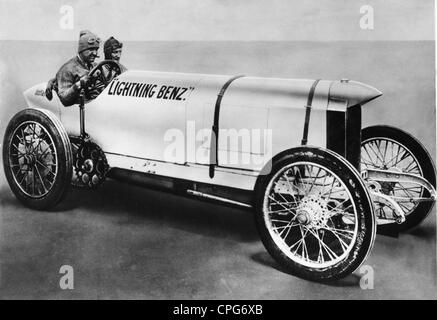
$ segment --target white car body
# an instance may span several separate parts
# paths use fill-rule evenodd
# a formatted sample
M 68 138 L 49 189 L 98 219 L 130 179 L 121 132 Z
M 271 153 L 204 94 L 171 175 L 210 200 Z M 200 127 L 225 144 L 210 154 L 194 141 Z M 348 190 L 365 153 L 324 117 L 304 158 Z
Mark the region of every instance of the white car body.
M 261 148 L 243 148 L 238 145 L 226 145 L 226 136 L 219 134 L 218 143 L 218 162 L 213 177 L 209 176 L 211 134 L 218 95 L 231 76 L 143 71 L 128 71 L 115 78 L 96 99 L 86 104 L 86 131 L 104 151 L 110 167 L 155 175 L 252 191 L 263 166 L 276 155 L 283 151 L 300 145 L 304 128 L 307 100 L 315 80 L 239 77 L 232 81 L 224 93 L 220 104 L 219 129 L 250 130 L 260 130 L 262 138 L 262 132 L 271 132 L 270 146 L 264 141 Z M 381 95 L 377 89 L 361 83 L 347 80 L 335 81 L 321 80 L 315 87 L 308 130 L 308 145 L 327 148 L 327 112 L 341 113 L 346 120 L 347 108 L 365 103 Z M 44 94 L 46 83 L 42 83 L 27 90 L 25 96 L 29 107 L 49 109 L 58 116 L 69 135 L 79 135 L 79 110 L 76 106 L 64 107 L 56 95 L 52 101 L 48 101 Z M 170 162 L 165 155 L 171 141 L 165 141 L 166 134 L 176 129 L 184 133 L 186 152 L 177 154 Z M 258 160 L 228 164 L 221 163 L 221 159 L 233 159 L 243 156 Z M 201 128 L 210 133 L 193 143 L 193 127 L 196 135 Z M 170 90 L 159 93 L 164 86 Z M 146 85 L 150 86 L 146 95 Z

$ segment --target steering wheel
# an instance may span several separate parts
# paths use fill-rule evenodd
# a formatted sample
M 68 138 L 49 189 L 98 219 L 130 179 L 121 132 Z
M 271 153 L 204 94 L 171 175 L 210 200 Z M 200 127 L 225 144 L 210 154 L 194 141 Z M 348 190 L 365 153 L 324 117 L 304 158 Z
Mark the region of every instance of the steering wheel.
M 95 67 L 91 69 L 89 73 L 90 81 L 89 85 L 94 85 L 98 79 L 99 80 L 104 84 L 105 88 L 112 79 L 108 79 L 105 77 L 103 67 L 107 65 L 108 66 L 113 68 L 111 69 L 115 69 L 116 76 L 120 74 L 121 74 L 121 69 L 118 63 L 112 60 L 104 60 L 100 62 L 95 66 Z M 96 76 L 97 71 L 101 72 Z

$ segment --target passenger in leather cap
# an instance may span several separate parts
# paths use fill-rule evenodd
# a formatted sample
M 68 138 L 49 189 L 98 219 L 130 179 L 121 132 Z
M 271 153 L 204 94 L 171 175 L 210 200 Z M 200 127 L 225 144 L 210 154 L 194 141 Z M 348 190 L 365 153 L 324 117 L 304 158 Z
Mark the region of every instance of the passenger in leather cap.
M 120 63 L 120 60 L 122 51 L 123 43 L 119 42 L 118 40 L 111 36 L 110 38 L 105 41 L 103 49 L 104 49 L 105 60 L 113 60 L 118 63 L 121 73 L 127 71 L 127 68 Z M 108 72 L 105 75 L 107 80 L 112 80 L 116 75 L 114 68 L 109 65 L 105 65 L 104 70 Z

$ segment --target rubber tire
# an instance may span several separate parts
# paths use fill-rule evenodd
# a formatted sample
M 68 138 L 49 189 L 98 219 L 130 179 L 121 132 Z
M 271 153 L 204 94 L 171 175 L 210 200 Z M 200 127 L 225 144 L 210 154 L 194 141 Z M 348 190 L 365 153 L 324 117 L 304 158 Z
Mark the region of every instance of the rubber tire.
M 69 188 L 72 172 L 72 155 L 70 143 L 67 133 L 58 118 L 51 111 L 40 109 L 24 109 L 16 114 L 10 121 L 6 129 L 3 144 L 3 162 L 5 175 L 11 189 L 19 201 L 26 206 L 33 209 L 42 210 L 50 209 L 57 205 L 65 196 Z M 58 172 L 53 185 L 47 194 L 39 198 L 34 198 L 30 197 L 23 192 L 17 184 L 15 180 L 11 169 L 9 156 L 10 148 L 9 148 L 12 136 L 16 128 L 26 121 L 32 121 L 36 122 L 47 130 L 53 141 L 57 151 Z
M 418 161 L 423 173 L 423 176 L 435 189 L 436 185 L 436 173 L 434 164 L 431 157 L 423 145 L 416 138 L 404 131 L 394 127 L 383 125 L 377 125 L 375 126 L 370 126 L 362 129 L 362 145 L 367 140 L 372 138 L 381 137 L 389 138 L 400 143 L 410 150 Z M 406 216 L 406 221 L 398 226 L 400 231 L 405 231 L 413 228 L 420 224 L 429 214 L 433 208 L 434 202 L 421 202 L 414 210 L 413 212 Z M 429 197 L 429 192 L 425 190 L 424 195 Z
M 256 225 L 263 243 L 268 252 L 285 271 L 289 273 L 308 280 L 322 282 L 339 279 L 345 277 L 355 271 L 365 260 L 369 254 L 373 246 L 376 233 L 376 220 L 374 214 L 370 196 L 357 170 L 345 159 L 339 155 L 331 151 L 318 148 L 308 147 L 298 147 L 300 148 L 291 149 L 276 156 L 272 161 L 272 169 L 270 173 L 266 175 L 260 175 L 255 188 L 255 201 L 254 199 Z M 347 257 L 343 260 L 334 265 L 324 269 L 312 268 L 299 264 L 288 257 L 277 247 L 270 234 L 265 223 L 263 215 L 263 209 L 264 194 L 269 183 L 276 173 L 284 167 L 292 163 L 301 161 L 306 161 L 321 165 L 329 169 L 336 174 L 348 188 L 356 205 L 358 216 L 358 232 L 354 246 Z

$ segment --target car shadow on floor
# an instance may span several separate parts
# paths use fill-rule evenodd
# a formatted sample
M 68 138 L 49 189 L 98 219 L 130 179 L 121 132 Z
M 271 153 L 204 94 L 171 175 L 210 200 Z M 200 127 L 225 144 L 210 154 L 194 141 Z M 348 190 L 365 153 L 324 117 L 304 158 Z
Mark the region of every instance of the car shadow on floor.
M 241 242 L 247 242 L 260 241 L 251 211 L 209 202 L 165 192 L 136 186 L 112 180 L 108 180 L 97 190 L 78 189 L 73 187 L 62 203 L 57 206 L 54 211 L 90 210 L 95 214 L 103 214 L 107 216 L 120 217 L 119 223 L 124 225 L 131 224 L 137 224 L 164 223 L 171 227 L 198 234 L 222 238 L 227 238 Z
M 436 235 L 435 233 L 436 229 L 435 230 L 435 225 L 428 224 L 426 225 L 420 225 L 410 230 L 404 232 L 404 234 L 408 234 L 418 238 L 431 239 L 435 239 Z M 435 210 L 431 211 L 434 212 L 434 211 Z

